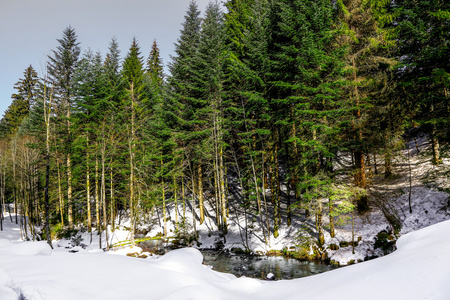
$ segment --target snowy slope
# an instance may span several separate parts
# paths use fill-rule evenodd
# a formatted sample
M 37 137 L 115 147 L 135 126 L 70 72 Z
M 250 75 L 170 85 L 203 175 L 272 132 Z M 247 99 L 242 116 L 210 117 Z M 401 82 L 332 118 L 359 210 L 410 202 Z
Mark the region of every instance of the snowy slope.
M 0 300 L 18 300 L 20 294 L 28 300 L 131 299 L 196 299 L 200 300 L 217 299 L 259 299 L 426 299 L 443 300 L 450 299 L 450 240 L 448 236 L 450 229 L 450 220 L 402 236 L 397 242 L 398 250 L 391 254 L 377 259 L 300 279 L 270 282 L 247 278 L 237 278 L 233 275 L 216 272 L 201 264 L 202 260 L 201 254 L 197 249 L 187 248 L 173 251 L 159 258 L 140 259 L 111 254 L 111 252 L 83 251 L 76 253 L 68 253 L 67 249 L 59 248 L 52 250 L 43 242 L 20 242 L 19 229 L 7 219 L 5 231 L 0 232 Z

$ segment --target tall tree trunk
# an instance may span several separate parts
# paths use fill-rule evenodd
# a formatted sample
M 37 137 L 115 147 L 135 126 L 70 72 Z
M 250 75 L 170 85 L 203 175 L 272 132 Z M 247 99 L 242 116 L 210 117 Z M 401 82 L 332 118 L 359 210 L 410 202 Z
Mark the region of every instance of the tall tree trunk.
M 16 169 L 16 159 L 15 161 L 16 155 L 16 149 L 13 149 L 12 159 L 13 169 L 13 189 L 14 205 L 15 219 L 15 223 L 18 224 L 18 215 L 17 192 L 17 188 Z
M 389 178 L 392 174 L 392 170 L 391 157 L 390 150 L 388 149 L 384 149 L 386 150 L 385 153 L 385 171 L 384 176 L 385 178 Z
M 269 216 L 267 204 L 266 194 L 266 190 L 264 188 L 262 192 L 264 205 L 266 219 L 267 237 L 265 237 L 265 243 L 270 245 L 270 231 Z M 266 160 L 264 155 L 264 151 L 262 151 L 262 158 L 261 162 L 262 176 L 264 178 L 266 178 L 265 169 Z
M 196 238 L 197 236 L 196 225 L 195 208 L 195 190 L 196 192 L 195 185 L 194 176 L 193 173 L 191 177 L 192 191 L 192 204 L 191 202 L 193 224 L 194 234 Z
M 275 143 L 274 147 L 273 158 L 273 169 L 274 173 L 273 175 L 275 191 L 274 197 L 274 236 L 276 239 L 279 235 L 279 227 L 281 223 L 280 202 L 280 181 L 278 157 L 278 133 L 276 132 L 274 139 L 274 143 Z
M 221 205 L 222 219 L 222 230 L 225 235 L 227 232 L 227 203 L 226 199 L 225 182 L 224 166 L 223 157 L 223 149 L 222 145 L 220 145 L 219 156 L 219 172 L 220 178 L 219 176 L 220 184 Z
M 131 130 L 129 138 L 130 176 L 129 182 L 130 188 L 130 209 L 131 231 L 130 235 L 132 248 L 135 246 L 135 223 L 136 219 L 135 212 L 135 205 L 134 201 L 135 195 L 135 184 L 134 165 L 135 147 L 136 149 L 135 140 L 136 133 L 135 124 L 135 105 L 134 85 L 134 81 L 131 84 L 131 93 L 130 98 L 131 96 Z
M 317 221 L 318 240 L 318 243 L 321 248 L 324 244 L 325 243 L 323 225 L 322 208 L 322 204 L 320 200 L 318 202 Z
M 52 97 L 53 89 L 52 89 L 49 100 L 48 107 L 46 106 L 47 102 L 44 97 L 44 116 L 46 127 L 46 166 L 44 196 L 45 218 L 45 229 L 47 242 L 53 250 L 53 247 L 51 242 L 50 223 L 50 205 L 49 196 L 50 174 L 50 121 L 51 115 Z M 44 88 L 44 95 L 46 95 L 46 92 Z
M 330 234 L 331 238 L 334 238 L 335 236 L 335 226 L 333 212 L 333 204 L 331 199 L 329 197 L 329 214 L 330 230 Z
M 99 174 L 98 176 L 99 168 L 99 164 L 98 159 L 96 156 L 95 165 L 95 199 L 96 219 L 96 224 L 97 232 L 99 239 L 99 249 L 103 248 L 102 247 L 101 237 L 102 233 L 101 226 L 100 213 L 100 209 L 99 180 Z
M 166 205 L 165 190 L 165 186 L 164 175 L 163 174 L 161 180 L 162 182 L 162 188 L 161 188 L 163 203 L 163 219 L 164 235 L 166 238 L 167 234 L 167 220 Z M 161 158 L 161 167 L 162 175 L 163 173 L 163 161 Z
M 408 199 L 409 209 L 410 215 L 412 212 L 412 205 L 411 201 L 412 193 L 412 173 L 410 157 L 410 152 L 409 141 L 407 141 L 407 145 L 408 145 L 407 149 L 408 153 L 408 159 L 409 177 L 409 192 Z
M 375 174 L 378 174 L 377 165 L 376 156 L 377 155 L 373 154 L 374 169 Z
M 67 191 L 67 195 L 68 203 L 67 201 L 68 207 L 68 222 L 69 228 L 73 229 L 73 210 L 72 191 L 72 177 L 71 156 L 69 152 L 67 155 L 67 162 L 66 160 L 67 166 L 67 185 L 68 183 Z
M 86 194 L 87 200 L 86 198 L 87 208 L 87 217 L 88 227 L 88 231 L 90 235 L 90 243 L 92 243 L 92 226 L 91 211 L 91 207 L 90 182 L 90 169 L 89 164 L 90 158 L 89 160 L 89 155 L 87 152 L 87 160 L 86 179 Z
M 103 211 L 103 228 L 105 231 L 105 238 L 107 250 L 109 250 L 108 231 L 107 215 L 106 196 L 106 146 L 105 142 L 106 140 L 104 136 L 103 135 L 101 154 L 101 162 L 102 166 L 101 179 L 101 199 Z M 104 129 L 104 125 L 103 123 L 103 127 Z
M 113 168 L 112 159 L 111 157 L 110 168 L 110 208 L 111 220 L 111 224 L 112 232 L 116 231 L 115 230 L 115 211 L 116 211 L 114 195 L 113 176 Z
M 184 178 L 183 173 L 181 177 L 182 179 L 182 194 L 183 210 L 183 225 L 185 225 L 186 213 L 186 205 L 185 188 Z
M 441 164 L 442 162 L 440 155 L 439 145 L 439 141 L 436 135 L 436 127 L 434 124 L 433 127 L 431 134 L 431 140 L 433 157 L 432 162 L 434 164 Z
M 59 162 L 57 159 L 57 164 L 58 182 L 58 190 L 59 208 L 61 221 L 61 225 L 64 226 L 64 203 L 63 199 L 62 190 L 60 166 Z
M 198 197 L 199 203 L 200 219 L 200 223 L 201 225 L 204 221 L 205 214 L 204 213 L 204 208 L 203 189 L 203 184 L 202 171 L 202 167 L 200 163 L 197 165 L 198 185 Z
M 178 212 L 178 200 L 177 189 L 177 185 L 175 175 L 173 176 L 174 192 L 174 199 L 175 217 L 175 229 L 177 232 L 179 227 Z

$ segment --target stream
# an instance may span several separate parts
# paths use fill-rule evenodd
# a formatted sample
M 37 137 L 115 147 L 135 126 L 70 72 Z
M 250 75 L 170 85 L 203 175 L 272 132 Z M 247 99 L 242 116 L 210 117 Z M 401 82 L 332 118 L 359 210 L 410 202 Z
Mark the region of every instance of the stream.
M 267 279 L 267 275 L 271 273 L 275 276 L 271 279 L 279 280 L 300 278 L 325 272 L 337 268 L 334 266 L 325 264 L 320 262 L 312 261 L 306 261 L 276 256 L 261 256 L 226 252 L 214 250 L 200 250 L 204 258 L 203 264 L 210 266 L 216 271 L 230 273 L 238 277 L 242 276 L 260 279 Z M 156 241 L 148 241 L 138 244 L 144 251 L 152 252 L 161 255 L 171 250 L 170 247 L 163 247 Z
M 266 279 L 269 273 L 274 274 L 274 280 L 287 279 L 292 279 L 304 277 L 321 273 L 334 269 L 336 267 L 318 262 L 310 261 L 304 261 L 282 257 L 274 256 L 257 256 L 245 254 L 237 254 L 225 252 L 220 252 L 212 250 L 201 250 L 204 257 L 203 264 L 212 266 L 214 270 L 233 274 L 238 277 L 243 276 L 261 279 Z

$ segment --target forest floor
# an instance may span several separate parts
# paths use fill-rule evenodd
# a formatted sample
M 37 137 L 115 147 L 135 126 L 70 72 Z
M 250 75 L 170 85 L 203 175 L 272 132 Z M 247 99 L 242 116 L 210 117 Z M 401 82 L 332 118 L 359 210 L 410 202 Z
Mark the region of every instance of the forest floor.
M 195 300 L 254 299 L 331 299 L 426 299 L 441 300 L 448 299 L 450 275 L 450 241 L 447 234 L 450 230 L 449 159 L 444 159 L 442 165 L 435 166 L 430 163 L 429 145 L 423 136 L 418 141 L 418 153 L 413 140 L 410 144 L 409 161 L 407 149 L 400 150 L 395 157 L 392 177 L 387 179 L 381 174 L 371 177 L 369 187 L 369 211 L 362 215 L 355 214 L 355 239 L 359 240 L 353 255 L 351 246 L 345 246 L 345 242 L 351 241 L 351 223 L 342 224 L 336 227 L 336 237 L 332 239 L 327 228 L 325 248 L 329 258 L 343 265 L 379 256 L 383 257 L 316 275 L 292 280 L 266 281 L 217 272 L 201 263 L 203 259 L 200 252 L 192 248 L 174 250 L 163 256 L 151 255 L 146 259 L 127 258 L 124 254 L 136 253 L 141 254 L 142 248 L 119 244 L 129 238 L 126 221 L 124 217 L 119 228 L 110 234 L 110 244 L 122 245 L 111 251 L 102 251 L 106 245 L 104 235 L 92 234 L 92 240 L 87 232 L 80 232 L 72 238 L 53 241 L 53 250 L 44 242 L 23 242 L 21 228 L 7 217 L 4 223 L 4 231 L 0 232 L 0 299 L 4 300 L 139 299 L 191 299 Z M 201 248 L 215 247 L 222 242 L 225 249 L 249 247 L 253 252 L 296 248 L 300 241 L 299 232 L 306 232 L 315 240 L 315 220 L 304 216 L 298 210 L 291 226 L 287 226 L 284 219 L 279 238 L 270 237 L 270 245 L 265 244 L 262 232 L 258 226 L 258 216 L 244 218 L 242 210 L 230 201 L 231 206 L 228 233 L 224 238 L 214 224 L 214 209 L 212 205 L 208 207 L 209 216 L 202 225 L 196 224 L 196 230 L 199 236 L 194 246 Z M 161 221 L 156 210 L 153 215 L 142 221 L 141 230 L 148 237 L 162 235 Z M 192 225 L 175 232 L 175 210 L 172 205 L 167 228 L 170 236 L 179 238 L 184 230 L 188 236 L 193 233 Z M 188 204 L 185 223 L 192 224 L 192 210 Z M 398 221 L 401 226 L 397 233 L 391 221 Z M 397 251 L 388 254 L 395 240 Z M 330 250 L 330 244 L 341 246 L 336 250 Z M 411 193 L 411 214 L 409 210 L 409 197 Z M 178 219 L 183 209 L 178 207 Z M 352 180 L 343 176 L 342 181 Z M 248 239 L 244 238 L 247 227 Z
M 89 250 L 68 252 L 66 248 L 56 247 L 52 250 L 46 242 L 21 241 L 20 226 L 10 221 L 7 215 L 3 230 L 0 234 L 0 300 L 74 300 L 85 299 L 108 300 L 135 299 L 164 300 L 229 300 L 263 300 L 282 299 L 286 300 L 309 299 L 348 299 L 352 300 L 367 299 L 416 299 L 447 300 L 450 293 L 450 255 L 450 241 L 447 236 L 450 231 L 450 220 L 404 235 L 397 242 L 398 249 L 391 254 L 369 261 L 298 279 L 269 281 L 243 277 L 238 278 L 231 274 L 217 272 L 202 264 L 202 253 L 193 248 L 185 248 L 172 251 L 162 256 L 150 257 L 146 259 L 128 258 L 113 251 Z
M 256 209 L 244 211 L 237 201 L 229 200 L 228 233 L 224 236 L 216 225 L 214 204 L 210 199 L 205 200 L 206 218 L 202 225 L 198 223 L 198 216 L 195 210 L 193 215 L 191 203 L 186 203 L 185 226 L 175 225 L 180 223 L 183 215 L 181 203 L 176 207 L 172 204 L 167 205 L 168 211 L 167 231 L 169 237 L 189 243 L 194 247 L 205 249 L 213 248 L 230 250 L 236 248 L 262 254 L 272 250 L 301 252 L 302 246 L 308 245 L 310 256 L 316 251 L 326 252 L 326 257 L 336 264 L 346 265 L 382 256 L 395 250 L 395 241 L 404 234 L 450 219 L 450 159 L 444 157 L 442 165 L 432 165 L 430 146 L 425 136 L 419 136 L 416 141 L 411 139 L 405 148 L 394 153 L 392 161 L 392 176 L 385 179 L 381 156 L 377 157 L 378 167 L 378 175 L 373 165 L 367 170 L 373 174 L 368 179 L 369 210 L 363 214 L 354 213 L 354 232 L 355 248 L 352 247 L 352 223 L 350 214 L 344 215 L 344 222 L 337 224 L 335 237 L 331 238 L 328 218 L 324 217 L 325 229 L 325 244 L 322 250 L 316 248 L 317 232 L 314 216 L 307 217 L 301 209 L 293 210 L 292 225 L 287 227 L 286 202 L 282 200 L 281 209 L 282 221 L 277 239 L 262 231 L 260 216 L 255 213 Z M 87 233 L 79 233 L 75 239 L 58 241 L 55 245 L 73 251 L 99 249 L 99 236 L 94 234 L 92 239 Z M 161 236 L 163 232 L 162 212 L 154 210 L 152 214 L 140 220 L 140 237 L 154 237 Z M 109 234 L 110 244 L 121 245 L 130 237 L 128 230 L 129 224 L 125 217 L 119 221 L 120 226 L 114 232 Z M 350 168 L 349 156 L 343 156 L 335 167 L 343 170 Z M 120 253 L 140 253 L 141 249 L 137 247 L 130 249 L 126 246 L 113 248 Z M 352 178 L 347 175 L 341 175 L 340 180 L 350 186 Z M 269 217 L 273 211 L 270 201 L 267 201 Z M 102 249 L 106 246 L 104 235 L 102 235 Z M 195 231 L 197 235 L 196 241 L 191 241 Z M 282 190 L 286 191 L 286 187 L 282 185 Z M 273 222 L 269 226 L 273 231 Z M 268 242 L 265 242 L 264 233 Z

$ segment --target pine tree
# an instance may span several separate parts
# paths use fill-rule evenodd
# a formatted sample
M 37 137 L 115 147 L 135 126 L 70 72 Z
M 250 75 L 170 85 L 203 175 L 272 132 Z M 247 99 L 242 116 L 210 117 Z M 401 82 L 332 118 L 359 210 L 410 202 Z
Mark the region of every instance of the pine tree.
M 116 173 L 122 163 L 117 159 L 120 155 L 120 151 L 118 146 L 120 141 L 120 119 L 121 99 L 123 95 L 123 83 L 120 68 L 120 52 L 117 41 L 114 37 L 110 43 L 108 52 L 105 59 L 103 77 L 101 81 L 103 83 L 102 94 L 103 98 L 102 101 L 108 105 L 103 118 L 107 132 L 108 130 L 107 139 L 110 157 L 108 169 L 109 167 L 110 209 L 110 218 L 112 230 L 115 231 L 115 220 L 116 212 L 119 202 L 116 198 L 117 193 L 116 186 L 118 186 Z
M 17 130 L 23 119 L 28 115 L 30 108 L 36 100 L 38 77 L 37 73 L 31 65 L 24 71 L 24 77 L 17 82 L 14 87 L 18 92 L 12 95 L 12 102 L 5 112 L 0 124 L 0 134 L 4 136 L 12 134 Z
M 193 95 L 185 100 L 183 120 L 188 124 L 185 130 L 186 134 L 184 139 L 186 150 L 191 156 L 192 169 L 195 175 L 197 184 L 197 194 L 200 211 L 200 223 L 204 221 L 205 212 L 203 196 L 204 186 L 204 173 L 208 165 L 205 161 L 211 162 L 216 185 L 214 188 L 217 193 L 217 205 L 219 213 L 219 227 L 226 233 L 226 203 L 224 155 L 224 100 L 223 89 L 225 62 L 224 56 L 225 44 L 225 34 L 223 20 L 223 15 L 217 2 L 208 4 L 205 14 L 205 19 L 202 25 L 197 52 L 193 58 L 193 64 L 191 68 L 192 76 L 192 82 L 188 87 Z
M 140 190 L 138 176 L 137 172 L 139 163 L 141 163 L 141 143 L 140 139 L 143 121 L 145 117 L 145 111 L 143 111 L 143 104 L 146 100 L 144 90 L 145 86 L 144 75 L 144 64 L 136 38 L 133 38 L 131 46 L 123 64 L 122 73 L 126 91 L 122 106 L 124 110 L 121 115 L 123 129 L 126 133 L 126 144 L 128 164 L 128 170 L 126 173 L 128 178 L 129 207 L 131 223 L 131 239 L 134 247 L 134 235 L 136 226 L 140 195 L 139 194 Z
M 370 112 L 374 105 L 374 100 L 381 90 L 376 88 L 385 75 L 385 71 L 395 64 L 389 53 L 389 49 L 393 46 L 393 42 L 390 38 L 388 30 L 381 28 L 381 24 L 378 19 L 381 8 L 385 6 L 383 1 L 350 0 L 346 1 L 341 0 L 337 2 L 339 9 L 339 19 L 342 23 L 344 31 L 340 41 L 349 48 L 346 56 L 348 88 L 347 90 L 349 103 L 352 108 L 353 118 L 348 129 L 348 147 L 354 155 L 355 167 L 355 185 L 361 188 L 365 188 L 367 184 L 366 175 L 365 156 L 368 152 L 368 139 L 369 132 L 367 132 L 369 116 Z M 367 198 L 363 195 L 358 202 L 358 211 L 365 211 L 367 207 Z
M 58 39 L 59 45 L 56 50 L 52 50 L 52 55 L 48 57 L 49 61 L 47 66 L 49 78 L 47 79 L 53 87 L 54 94 L 57 107 L 57 121 L 60 127 L 60 139 L 62 139 L 61 151 L 65 158 L 66 162 L 67 196 L 67 209 L 69 227 L 72 228 L 74 219 L 73 210 L 72 167 L 72 156 L 71 158 L 73 136 L 72 131 L 72 116 L 73 102 L 75 95 L 73 78 L 77 67 L 78 59 L 80 53 L 80 49 L 75 30 L 70 26 L 64 30 L 62 39 Z
M 270 92 L 272 96 L 271 110 L 274 115 L 273 140 L 271 146 L 271 162 L 273 166 L 271 184 L 278 187 L 273 189 L 272 196 L 275 209 L 275 221 L 274 237 L 280 222 L 277 215 L 279 208 L 279 181 L 277 160 L 281 136 L 291 145 L 286 149 L 293 156 L 290 176 L 297 184 L 296 189 L 302 192 L 305 205 L 316 213 L 318 220 L 319 244 L 323 244 L 322 213 L 322 202 L 328 195 L 327 189 L 332 179 L 332 161 L 336 154 L 338 145 L 335 139 L 339 129 L 339 120 L 344 108 L 340 101 L 342 85 L 341 75 L 343 67 L 342 62 L 343 48 L 334 46 L 337 38 L 333 29 L 333 5 L 328 1 L 279 1 L 272 6 L 273 43 L 271 47 L 271 72 L 270 77 L 274 87 Z
M 401 63 L 398 73 L 401 79 L 400 86 L 400 92 L 403 96 L 403 103 L 406 103 L 410 115 L 430 137 L 433 153 L 433 163 L 437 164 L 441 163 L 439 140 L 450 142 L 450 134 L 449 127 L 450 97 L 449 93 L 450 79 L 449 71 L 450 67 L 449 59 L 450 19 L 450 4 L 446 1 L 435 0 L 433 1 L 397 1 L 394 9 L 396 37 L 398 41 L 398 50 L 397 55 Z
M 179 148 L 184 150 L 182 161 L 181 180 L 183 187 L 187 185 L 191 186 L 192 194 L 193 199 L 197 193 L 194 187 L 194 174 L 191 162 L 193 158 L 191 149 L 193 148 L 187 145 L 190 143 L 185 139 L 189 127 L 186 112 L 187 106 L 198 94 L 196 90 L 192 88 L 194 80 L 193 73 L 194 60 L 197 54 L 202 20 L 199 16 L 200 12 L 195 1 L 190 1 L 180 33 L 180 36 L 175 44 L 175 53 L 169 66 L 170 75 L 168 78 L 168 97 L 166 98 L 165 105 L 166 122 L 173 132 L 177 132 L 176 139 Z M 193 226 L 195 230 L 196 219 L 194 217 L 193 222 Z M 192 209 L 193 217 L 195 214 L 194 208 Z M 182 197 L 185 197 L 184 192 Z
M 185 83 L 189 81 L 190 75 L 190 65 L 192 64 L 192 60 L 197 50 L 199 38 L 201 19 L 199 16 L 200 12 L 195 1 L 190 1 L 188 9 L 185 16 L 185 20 L 182 25 L 183 27 L 180 32 L 180 36 L 175 44 L 175 54 L 177 55 L 171 57 L 172 61 L 169 65 L 170 76 L 169 80 L 171 87 L 176 92 L 185 91 Z
M 150 54 L 147 61 L 147 73 L 149 74 L 150 78 L 151 81 L 154 86 L 162 86 L 163 80 L 164 80 L 163 65 L 162 61 L 160 57 L 160 53 L 156 40 L 154 40 Z
M 258 213 L 260 226 L 263 232 L 264 239 L 268 244 L 268 219 L 264 220 L 264 189 L 261 185 L 264 177 L 264 157 L 270 133 L 269 126 L 271 118 L 267 93 L 268 87 L 267 77 L 269 64 L 268 47 L 271 37 L 271 32 L 269 16 L 270 10 L 269 2 L 264 0 L 255 1 L 234 1 L 226 3 L 229 13 L 225 15 L 228 42 L 227 69 L 226 74 L 228 78 L 224 86 L 228 103 L 226 114 L 230 122 L 229 127 L 230 144 L 236 161 L 236 167 L 241 175 L 241 184 L 243 191 L 243 206 L 245 211 L 255 205 Z

